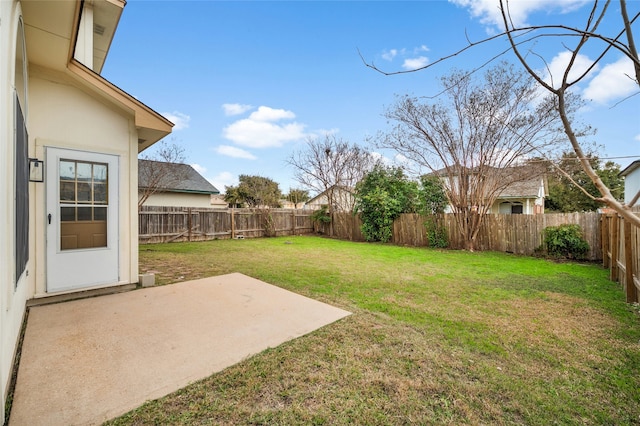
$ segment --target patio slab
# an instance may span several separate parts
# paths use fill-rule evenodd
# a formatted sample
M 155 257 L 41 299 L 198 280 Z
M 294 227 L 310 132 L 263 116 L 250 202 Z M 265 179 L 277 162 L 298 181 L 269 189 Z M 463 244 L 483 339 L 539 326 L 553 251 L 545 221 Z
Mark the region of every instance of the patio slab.
M 296 294 L 238 273 L 87 299 L 30 308 L 9 425 L 86 425 L 99 424 L 139 406 L 148 400 L 158 398 L 232 365 L 266 349 L 303 335 L 347 316 L 348 312 Z

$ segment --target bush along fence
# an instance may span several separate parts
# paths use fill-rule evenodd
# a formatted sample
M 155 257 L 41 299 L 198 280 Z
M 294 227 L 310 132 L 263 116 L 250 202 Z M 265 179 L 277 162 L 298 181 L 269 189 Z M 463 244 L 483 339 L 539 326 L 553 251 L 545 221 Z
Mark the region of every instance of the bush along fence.
M 140 244 L 191 241 L 203 241 L 216 239 L 245 238 L 309 234 L 314 232 L 314 227 L 310 216 L 314 212 L 307 210 L 277 209 L 218 209 L 144 206 L 139 210 L 139 240 Z
M 640 303 L 640 279 L 638 276 L 638 269 L 640 262 L 640 230 L 627 222 L 621 217 L 616 214 L 602 215 L 602 237 L 603 267 L 610 269 L 610 279 L 621 284 L 626 295 L 627 302 L 632 303 Z M 633 210 L 638 214 L 640 210 L 637 208 Z

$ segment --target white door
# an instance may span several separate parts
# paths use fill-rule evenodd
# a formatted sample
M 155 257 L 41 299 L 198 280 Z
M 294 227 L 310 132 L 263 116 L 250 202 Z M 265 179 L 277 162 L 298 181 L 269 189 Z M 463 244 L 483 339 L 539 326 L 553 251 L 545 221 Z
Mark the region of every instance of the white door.
M 47 147 L 46 152 L 46 191 L 47 207 L 46 211 L 47 231 L 47 292 L 56 292 L 114 283 L 119 281 L 118 252 L 118 188 L 119 160 L 118 156 Z

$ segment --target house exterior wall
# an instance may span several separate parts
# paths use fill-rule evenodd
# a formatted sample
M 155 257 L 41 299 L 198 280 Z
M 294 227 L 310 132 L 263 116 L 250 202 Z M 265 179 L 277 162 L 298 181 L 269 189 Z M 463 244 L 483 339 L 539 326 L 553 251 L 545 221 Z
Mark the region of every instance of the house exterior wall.
M 30 74 L 30 109 L 29 136 L 32 146 L 30 150 L 35 158 L 44 159 L 47 147 L 117 155 L 119 159 L 119 186 L 118 190 L 119 234 L 119 281 L 112 284 L 122 284 L 137 282 L 137 243 L 129 243 L 137 240 L 137 133 L 133 121 L 133 116 L 129 117 L 112 107 L 99 101 L 82 90 L 79 85 L 61 73 L 34 67 Z M 45 202 L 47 185 L 56 185 L 56 181 L 36 185 L 32 197 L 35 201 L 31 214 L 35 219 L 35 258 L 39 267 L 35 272 L 35 285 L 30 296 L 42 296 L 46 294 L 46 279 L 44 266 L 46 262 L 46 246 L 45 242 L 47 207 Z
M 14 136 L 15 118 L 14 88 L 16 47 L 21 10 L 20 4 L 16 1 L 0 1 L 0 219 L 0 259 L 4 260 L 0 272 L 0 394 L 3 408 L 0 412 L 0 421 L 4 424 L 4 409 L 15 352 L 25 310 L 25 306 L 28 296 L 29 280 L 33 279 L 32 275 L 25 273 L 16 285 L 15 278 L 15 180 L 15 143 Z M 31 256 L 26 266 L 26 271 L 33 271 L 34 261 Z M 33 183 L 29 189 L 33 190 Z
M 180 193 L 159 192 L 151 195 L 144 203 L 145 206 L 156 206 L 179 207 L 208 208 L 212 208 L 211 199 L 211 194 Z
M 625 188 L 624 193 L 624 202 L 629 203 L 633 198 L 640 190 L 640 167 L 637 167 L 632 171 L 625 176 L 624 185 Z
M 355 198 L 352 193 L 341 189 L 335 189 L 333 195 L 335 200 L 335 204 L 333 207 L 338 211 L 348 212 L 352 211 L 355 204 Z M 326 193 L 322 193 L 307 202 L 303 207 L 303 209 L 307 209 L 316 210 L 322 208 L 322 206 L 329 205 L 329 199 Z
M 117 229 L 118 268 L 116 282 L 104 284 L 99 287 L 138 282 L 138 227 L 137 206 L 139 133 L 144 136 L 146 147 L 171 132 L 171 123 L 149 108 L 79 64 L 69 60 L 67 54 L 74 45 L 74 15 L 79 12 L 82 3 L 78 0 L 66 2 L 21 2 L 17 0 L 0 0 L 0 258 L 3 262 L 0 268 L 0 394 L 4 408 L 20 331 L 25 313 L 27 300 L 46 295 L 46 273 L 47 189 L 57 189 L 58 182 L 49 182 L 45 173 L 45 182 L 27 182 L 18 178 L 17 164 L 22 165 L 22 158 L 16 154 L 16 138 L 22 139 L 22 123 L 16 124 L 16 87 L 24 86 L 29 90 L 21 90 L 20 101 L 28 137 L 26 144 L 28 157 L 42 160 L 46 171 L 48 166 L 46 152 L 48 147 L 117 156 L 118 173 L 117 186 L 118 226 L 110 229 Z M 28 258 L 24 272 L 16 281 L 16 270 L 22 270 L 22 265 L 16 267 L 16 261 L 27 256 L 16 256 L 16 247 L 23 236 L 17 237 L 16 205 L 28 209 L 28 223 L 23 229 L 28 229 Z M 27 40 L 25 59 L 29 64 L 24 76 L 25 86 L 15 70 L 23 70 L 16 58 L 18 34 L 24 11 Z M 92 25 L 88 25 L 84 37 L 93 38 Z M 111 7 L 122 8 L 123 4 L 105 1 Z M 28 186 L 28 198 L 18 196 L 25 194 L 24 187 Z M 1 409 L 0 420 L 4 423 L 4 409 Z M 16 181 L 21 189 L 16 195 Z M 119 14 L 112 23 L 115 28 Z
M 522 205 L 522 214 L 536 214 L 535 207 L 535 199 L 531 198 L 516 198 L 512 199 L 499 199 L 494 202 L 490 211 L 491 214 L 511 214 L 511 212 L 507 213 L 501 210 L 501 206 L 504 203 L 509 203 L 513 204 L 518 203 Z
M 328 197 L 325 195 L 320 195 L 307 202 L 303 208 L 304 209 L 315 210 L 319 209 L 323 206 L 328 204 Z
M 490 214 L 511 214 L 511 211 L 507 212 L 501 211 L 501 205 L 506 202 L 509 203 L 520 203 L 523 207 L 522 214 L 533 214 L 544 213 L 543 204 L 536 209 L 536 199 L 532 198 L 514 198 L 512 199 L 500 199 L 496 200 L 487 213 Z M 444 210 L 445 213 L 450 214 L 454 212 L 449 205 L 447 205 Z

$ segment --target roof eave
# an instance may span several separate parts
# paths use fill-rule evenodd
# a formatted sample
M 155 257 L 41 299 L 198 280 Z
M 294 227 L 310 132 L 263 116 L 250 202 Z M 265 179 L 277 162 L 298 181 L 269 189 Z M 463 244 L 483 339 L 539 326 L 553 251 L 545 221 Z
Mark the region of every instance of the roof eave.
M 627 176 L 635 170 L 640 167 L 640 160 L 635 160 L 624 169 L 623 170 L 619 172 L 618 176 L 623 177 Z
M 138 132 L 138 152 L 140 152 L 171 133 L 174 124 L 163 116 L 115 85 L 104 78 L 75 59 L 71 59 L 68 66 L 68 70 L 75 77 L 85 83 L 97 93 L 114 101 L 133 113 L 135 125 Z

